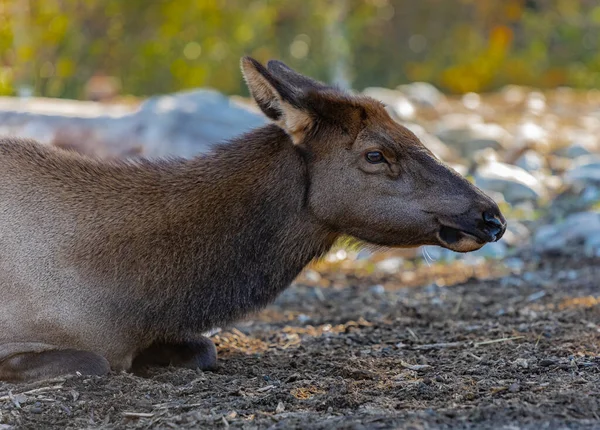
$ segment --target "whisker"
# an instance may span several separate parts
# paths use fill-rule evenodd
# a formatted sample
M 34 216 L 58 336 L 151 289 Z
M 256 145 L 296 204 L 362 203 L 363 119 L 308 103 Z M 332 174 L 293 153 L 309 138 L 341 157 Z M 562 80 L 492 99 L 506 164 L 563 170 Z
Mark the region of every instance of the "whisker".
M 428 265 L 428 267 L 431 267 L 431 262 L 433 262 L 433 260 L 431 256 L 429 254 L 425 245 L 422 249 L 425 260 Z

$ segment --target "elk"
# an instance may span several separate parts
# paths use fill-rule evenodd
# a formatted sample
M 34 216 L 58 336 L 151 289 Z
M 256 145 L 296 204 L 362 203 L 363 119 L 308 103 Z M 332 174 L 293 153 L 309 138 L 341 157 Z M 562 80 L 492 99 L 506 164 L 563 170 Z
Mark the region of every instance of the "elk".
M 391 119 L 381 103 L 366 97 L 347 93 L 297 73 L 279 61 L 270 61 L 266 66 L 247 56 L 241 61 L 244 78 L 256 103 L 272 123 L 215 147 L 211 152 L 192 159 L 132 160 L 103 160 L 26 140 L 5 137 L 0 142 L 0 381 L 27 381 L 74 373 L 94 375 L 152 365 L 212 369 L 217 365 L 216 347 L 203 333 L 241 318 L 270 304 L 310 261 L 323 255 L 340 236 L 350 236 L 366 242 L 389 247 L 413 247 L 432 243 L 460 252 L 473 251 L 501 237 L 507 225 L 495 202 L 428 151 L 414 134 Z

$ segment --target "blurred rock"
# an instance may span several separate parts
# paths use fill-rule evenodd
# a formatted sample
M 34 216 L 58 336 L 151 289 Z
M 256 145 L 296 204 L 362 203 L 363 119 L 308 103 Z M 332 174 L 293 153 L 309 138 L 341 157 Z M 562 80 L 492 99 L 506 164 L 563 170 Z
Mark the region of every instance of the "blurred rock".
M 376 264 L 376 268 L 380 271 L 386 273 L 393 274 L 397 272 L 401 269 L 404 262 L 404 259 L 400 257 L 391 257 L 377 263 Z
M 532 150 L 527 150 L 519 157 L 515 163 L 515 165 L 529 172 L 534 172 L 542 170 L 545 166 L 545 162 L 543 157 L 542 157 L 536 152 Z
M 534 237 L 534 246 L 538 251 L 547 252 L 559 252 L 563 251 L 570 245 L 583 245 L 587 252 L 594 252 L 600 240 L 600 213 L 596 212 L 580 212 L 569 216 L 563 221 L 557 224 L 551 225 L 546 225 L 539 228 Z
M 574 158 L 600 152 L 600 146 L 598 141 L 598 137 L 586 132 L 580 132 L 572 136 L 574 143 L 557 151 L 557 155 L 569 158 Z
M 528 228 L 523 224 L 515 220 L 509 220 L 507 223 L 507 229 L 501 241 L 512 247 L 516 247 L 525 245 L 529 242 L 531 234 Z
M 266 123 L 264 118 L 232 102 L 228 98 L 213 90 L 195 90 L 164 96 L 151 97 L 139 106 L 109 105 L 93 102 L 32 98 L 28 99 L 0 98 L 0 134 L 32 138 L 41 142 L 103 157 L 117 157 L 142 155 L 151 157 L 173 155 L 188 157 L 206 151 L 217 142 L 225 140 Z
M 573 213 L 590 210 L 600 202 L 600 185 L 595 184 L 583 185 L 576 183 L 572 185 L 567 185 L 564 190 L 553 199 L 551 203 L 549 212 L 553 219 L 561 219 Z
M 591 234 L 585 239 L 584 246 L 584 253 L 589 257 L 600 257 L 600 230 Z
M 516 257 L 509 257 L 511 258 L 507 258 L 504 262 L 505 266 L 509 268 L 512 272 L 516 274 L 520 274 L 526 266 L 524 261 L 520 258 Z M 515 280 L 519 280 L 516 282 L 524 282 L 519 278 L 516 277 L 512 279 Z
M 556 175 L 549 174 L 545 169 L 537 172 L 533 171 L 530 173 L 539 180 L 548 191 L 554 193 L 560 190 L 563 185 L 563 181 L 561 177 Z
M 600 154 L 595 154 L 591 155 L 586 155 L 575 159 L 572 167 L 565 175 L 565 181 L 570 184 L 574 184 L 576 183 L 584 186 L 592 184 L 596 184 L 600 185 Z
M 526 109 L 530 112 L 534 114 L 541 114 L 546 108 L 546 99 L 543 93 L 536 91 L 531 91 L 527 96 L 525 103 Z
M 534 201 L 528 200 L 524 200 L 526 201 L 521 201 L 512 205 L 512 212 L 519 217 L 517 219 L 526 220 L 530 220 L 535 218 L 537 205 Z
M 372 293 L 376 295 L 383 295 L 385 292 L 385 288 L 383 285 L 379 284 L 370 286 L 369 291 Z
M 446 102 L 446 97 L 436 87 L 429 83 L 423 82 L 414 82 L 412 83 L 398 86 L 397 89 L 408 97 L 409 100 L 422 107 L 431 108 L 435 108 Z
M 364 95 L 371 97 L 383 103 L 391 109 L 393 115 L 400 120 L 412 120 L 415 116 L 415 108 L 406 96 L 402 92 L 380 87 L 369 87 L 362 91 Z
M 554 154 L 548 154 L 545 158 L 548 165 L 549 169 L 558 174 L 562 174 L 568 170 L 573 166 L 573 160 L 568 158 L 559 156 Z
M 473 152 L 471 156 L 471 161 L 475 163 L 476 166 L 499 161 L 498 153 L 493 148 L 489 147 L 484 149 L 478 150 Z
M 216 91 L 203 89 L 163 96 L 152 97 L 144 102 L 135 116 L 139 125 L 137 129 L 140 141 L 144 142 L 145 153 L 150 156 L 164 156 L 173 154 L 185 157 L 191 157 L 199 153 L 206 152 L 214 144 L 234 137 L 266 123 L 264 118 L 230 102 L 228 98 Z
M 474 110 L 480 108 L 481 104 L 481 96 L 478 94 L 473 92 L 469 92 L 469 93 L 464 94 L 461 99 L 463 104 L 467 109 Z
M 506 85 L 500 90 L 500 94 L 501 94 L 505 102 L 510 105 L 515 105 L 523 102 L 527 96 L 528 91 L 529 93 L 529 88 L 523 86 L 513 85 Z
M 485 190 L 495 191 L 503 194 L 506 201 L 510 203 L 516 203 L 522 201 L 535 201 L 546 196 L 546 191 L 541 183 L 533 176 L 522 168 L 498 162 L 491 162 L 478 167 L 474 175 L 476 185 Z
M 488 243 L 478 250 L 470 253 L 477 257 L 489 258 L 496 259 L 501 259 L 506 257 L 508 248 L 504 241 L 500 241 L 496 242 Z
M 504 128 L 497 124 L 486 124 L 481 122 L 481 118 L 473 114 L 469 115 L 451 114 L 443 117 L 437 128 L 436 134 L 439 139 L 459 151 L 462 156 L 468 157 L 476 151 L 488 148 L 499 150 L 505 149 L 511 139 L 511 135 Z
M 522 151 L 528 149 L 532 149 L 540 153 L 547 153 L 549 149 L 549 136 L 547 131 L 543 127 L 536 123 L 527 120 L 518 126 L 515 132 L 514 138 L 513 151 Z
M 446 161 L 453 161 L 457 160 L 457 155 L 454 150 L 449 147 L 438 138 L 430 133 L 427 133 L 423 127 L 414 123 L 403 123 L 403 125 L 415 134 L 428 149 L 434 153 L 439 159 Z

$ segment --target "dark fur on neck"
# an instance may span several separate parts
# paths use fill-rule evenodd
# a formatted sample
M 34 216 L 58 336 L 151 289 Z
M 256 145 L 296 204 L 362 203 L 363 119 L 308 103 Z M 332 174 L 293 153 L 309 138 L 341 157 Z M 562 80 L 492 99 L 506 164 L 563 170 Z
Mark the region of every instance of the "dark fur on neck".
M 111 284 L 110 299 L 116 311 L 114 318 L 122 318 L 124 323 L 131 323 L 134 313 L 138 331 L 170 340 L 194 331 L 202 331 L 234 320 L 265 306 L 292 282 L 305 265 L 328 250 L 338 236 L 316 220 L 306 207 L 308 184 L 306 164 L 301 154 L 282 130 L 270 124 L 215 148 L 212 153 L 190 160 L 114 164 L 110 184 L 103 184 L 107 196 L 117 191 L 124 206 L 116 209 L 126 217 L 112 219 L 108 213 L 97 217 L 94 235 L 76 243 L 76 259 L 103 285 Z M 105 213 L 113 203 L 97 201 L 96 214 Z

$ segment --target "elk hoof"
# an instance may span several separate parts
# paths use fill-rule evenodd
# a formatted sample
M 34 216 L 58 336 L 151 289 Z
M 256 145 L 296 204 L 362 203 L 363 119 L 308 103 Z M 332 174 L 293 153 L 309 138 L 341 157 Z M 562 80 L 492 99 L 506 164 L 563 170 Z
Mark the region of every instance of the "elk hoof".
M 201 336 L 196 340 L 177 343 L 167 343 L 157 342 L 139 354 L 134 360 L 132 368 L 135 373 L 148 366 L 172 366 L 192 369 L 213 370 L 217 367 L 217 352 L 214 343 L 207 337 Z

